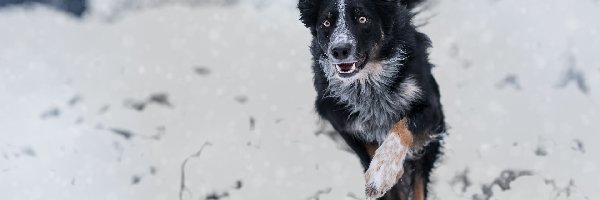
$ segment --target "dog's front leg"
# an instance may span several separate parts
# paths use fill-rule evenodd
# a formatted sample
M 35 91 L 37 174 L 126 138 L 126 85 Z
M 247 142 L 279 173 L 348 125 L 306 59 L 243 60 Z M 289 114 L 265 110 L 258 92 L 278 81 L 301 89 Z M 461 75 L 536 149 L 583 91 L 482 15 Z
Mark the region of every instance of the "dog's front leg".
M 390 189 L 395 185 L 402 176 L 404 172 L 403 165 L 404 161 L 413 141 L 412 133 L 407 129 L 406 122 L 406 117 L 394 125 L 385 140 L 377 150 L 376 150 L 372 160 L 365 174 L 366 184 L 366 195 L 368 199 L 375 199 L 381 197 Z

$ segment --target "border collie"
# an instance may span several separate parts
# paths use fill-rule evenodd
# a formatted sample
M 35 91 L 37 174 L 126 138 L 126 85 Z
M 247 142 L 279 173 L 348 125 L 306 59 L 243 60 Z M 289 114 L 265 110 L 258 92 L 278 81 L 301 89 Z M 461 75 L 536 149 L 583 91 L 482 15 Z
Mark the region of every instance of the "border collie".
M 407 199 L 422 200 L 427 198 L 427 188 L 431 171 L 440 152 L 441 136 L 445 135 L 446 130 L 438 86 L 431 72 L 433 65 L 429 63 L 427 50 L 430 46 L 430 40 L 425 34 L 418 32 L 412 22 L 413 8 L 419 4 L 422 0 L 299 0 L 300 20 L 310 31 L 313 37 L 310 48 L 313 58 L 314 86 L 317 92 L 316 109 L 319 115 L 330 122 L 358 156 L 365 170 L 365 191 L 368 199 L 392 200 Z

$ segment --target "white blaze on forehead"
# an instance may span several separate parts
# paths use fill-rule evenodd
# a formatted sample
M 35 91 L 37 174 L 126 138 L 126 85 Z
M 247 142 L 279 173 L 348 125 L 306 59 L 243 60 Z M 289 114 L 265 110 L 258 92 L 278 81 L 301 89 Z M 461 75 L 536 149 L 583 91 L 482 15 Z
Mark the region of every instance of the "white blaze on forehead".
M 349 43 L 353 41 L 353 39 L 346 23 L 346 0 L 339 0 L 338 3 L 338 16 L 336 24 L 338 24 L 337 25 L 333 32 L 331 39 L 331 44 L 344 43 Z

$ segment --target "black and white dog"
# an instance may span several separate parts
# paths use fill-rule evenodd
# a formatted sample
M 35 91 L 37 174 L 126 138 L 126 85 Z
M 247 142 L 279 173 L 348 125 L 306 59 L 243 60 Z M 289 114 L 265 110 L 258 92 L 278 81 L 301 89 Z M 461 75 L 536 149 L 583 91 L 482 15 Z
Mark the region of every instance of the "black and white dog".
M 429 62 L 427 50 L 430 46 L 430 41 L 426 35 L 417 31 L 412 22 L 413 14 L 411 10 L 421 1 L 417 0 L 300 0 L 298 4 L 302 23 L 309 28 L 313 38 L 310 48 L 313 58 L 314 85 L 318 94 L 316 101 L 316 109 L 320 116 L 329 121 L 356 153 L 365 169 L 366 193 L 368 199 L 387 199 L 392 200 L 405 199 L 426 200 L 430 173 L 440 152 L 440 141 L 446 130 L 438 86 L 431 73 L 432 66 Z

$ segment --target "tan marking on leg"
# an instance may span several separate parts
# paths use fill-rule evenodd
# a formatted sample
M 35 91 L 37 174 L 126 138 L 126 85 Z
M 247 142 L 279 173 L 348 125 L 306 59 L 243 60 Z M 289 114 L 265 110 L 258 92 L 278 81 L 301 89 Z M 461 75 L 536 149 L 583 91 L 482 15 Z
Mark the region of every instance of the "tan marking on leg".
M 420 174 L 416 173 L 415 174 L 414 187 L 413 196 L 413 200 L 425 200 L 425 185 L 423 177 Z
M 375 199 L 382 196 L 397 183 L 404 172 L 403 165 L 404 161 L 413 141 L 412 133 L 407 129 L 406 125 L 407 119 L 402 119 L 401 121 L 395 124 L 383 143 L 375 152 L 375 154 L 365 175 L 366 183 L 366 194 L 368 199 Z
M 395 133 L 399 135 L 401 139 L 402 144 L 407 147 L 409 147 L 412 145 L 413 141 L 413 135 L 410 131 L 406 125 L 407 123 L 407 119 L 405 118 L 399 122 L 393 125 L 392 129 L 392 133 Z

